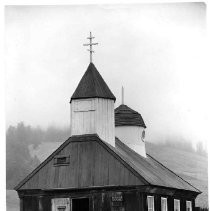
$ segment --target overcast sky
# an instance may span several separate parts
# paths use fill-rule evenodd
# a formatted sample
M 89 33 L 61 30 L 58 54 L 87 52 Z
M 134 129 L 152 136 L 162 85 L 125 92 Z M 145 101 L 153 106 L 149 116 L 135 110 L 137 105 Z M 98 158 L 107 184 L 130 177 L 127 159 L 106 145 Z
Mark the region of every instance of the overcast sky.
M 93 62 L 116 97 L 115 107 L 121 104 L 121 85 L 125 87 L 125 104 L 139 112 L 140 112 L 147 126 L 147 139 L 154 142 L 160 137 L 164 139 L 169 135 L 175 135 L 190 140 L 194 143 L 198 141 L 206 142 L 210 136 L 208 130 L 209 116 L 209 106 L 205 99 L 209 97 L 210 84 L 207 79 L 205 44 L 205 30 L 206 6 L 202 3 L 171 3 L 169 4 L 103 5 L 57 6 L 7 6 L 5 10 L 6 54 L 6 126 L 15 125 L 21 121 L 32 126 L 40 126 L 44 128 L 50 126 L 65 127 L 70 125 L 70 107 L 69 100 L 89 63 L 89 53 L 82 44 L 88 42 L 86 38 L 91 30 L 99 45 L 94 47 L 95 51 Z

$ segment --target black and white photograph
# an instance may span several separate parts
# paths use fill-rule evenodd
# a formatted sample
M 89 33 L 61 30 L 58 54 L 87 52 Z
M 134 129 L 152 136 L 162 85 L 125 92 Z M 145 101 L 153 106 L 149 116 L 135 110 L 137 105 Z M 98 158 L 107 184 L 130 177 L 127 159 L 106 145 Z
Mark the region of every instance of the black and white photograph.
M 47 5 L 4 5 L 5 118 L 6 178 L 6 211 L 208 211 L 208 141 L 210 137 L 209 128 L 209 95 L 210 85 L 207 75 L 207 2 L 178 2 L 146 3 L 87 4 Z

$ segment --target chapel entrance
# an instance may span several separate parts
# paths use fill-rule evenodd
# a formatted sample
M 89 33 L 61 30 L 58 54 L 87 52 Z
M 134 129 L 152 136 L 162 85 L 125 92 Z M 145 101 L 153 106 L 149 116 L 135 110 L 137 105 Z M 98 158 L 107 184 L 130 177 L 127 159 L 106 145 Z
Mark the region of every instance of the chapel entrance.
M 72 210 L 70 211 L 89 211 L 89 198 L 76 198 L 72 199 Z

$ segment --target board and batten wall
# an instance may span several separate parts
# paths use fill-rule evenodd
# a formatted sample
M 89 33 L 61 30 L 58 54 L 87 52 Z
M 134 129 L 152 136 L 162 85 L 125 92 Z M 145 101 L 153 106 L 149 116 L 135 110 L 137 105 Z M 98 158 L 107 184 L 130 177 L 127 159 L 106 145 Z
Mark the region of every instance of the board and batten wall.
M 74 135 L 93 134 L 97 134 L 100 138 L 113 146 L 115 146 L 115 137 L 114 114 L 114 100 L 98 98 L 92 98 L 88 99 L 78 99 L 72 100 L 70 105 L 71 113 L 71 136 Z
M 116 137 L 120 139 L 120 141 L 121 141 L 128 146 L 133 150 L 139 154 L 144 157 L 146 157 L 146 152 L 145 143 L 146 142 L 142 141 L 142 133 L 144 129 L 143 127 L 137 126 L 119 126 L 115 127 L 115 133 Z
M 139 189 L 133 190 L 127 188 L 115 190 L 110 190 L 104 187 L 103 190 L 95 190 L 89 189 L 76 191 L 74 192 L 69 190 L 65 190 L 59 191 L 54 190 L 42 193 L 41 197 L 36 193 L 30 195 L 29 193 L 20 197 L 22 202 L 22 206 L 19 211 L 54 211 L 54 202 L 59 201 L 63 201 L 61 204 L 66 201 L 67 207 L 69 210 L 69 203 L 72 203 L 71 199 L 78 198 L 89 198 L 89 211 L 148 211 L 147 196 L 154 196 L 154 205 L 155 211 L 161 211 L 161 197 L 167 198 L 167 205 L 168 211 L 174 211 L 174 199 L 180 200 L 180 211 L 186 211 L 186 200 L 192 201 L 192 211 L 195 211 L 195 202 L 194 198 L 188 198 L 183 195 L 177 195 L 175 196 L 158 194 L 154 193 L 147 193 L 143 192 Z M 116 192 L 121 192 L 123 196 L 122 202 L 117 202 L 117 206 L 113 204 L 112 197 Z

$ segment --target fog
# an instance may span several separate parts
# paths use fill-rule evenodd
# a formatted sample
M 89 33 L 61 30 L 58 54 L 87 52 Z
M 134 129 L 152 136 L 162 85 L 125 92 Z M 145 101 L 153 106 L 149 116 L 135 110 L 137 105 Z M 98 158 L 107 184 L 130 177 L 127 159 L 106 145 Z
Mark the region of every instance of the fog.
M 209 103 L 206 99 L 209 95 L 210 86 L 208 81 L 206 64 L 207 58 L 205 47 L 206 43 L 205 32 L 206 5 L 202 3 L 172 3 L 170 4 L 104 5 L 58 6 L 7 6 L 5 10 L 6 88 L 6 122 L 7 128 L 11 125 L 15 126 L 22 121 L 27 125 L 34 127 L 39 126 L 44 129 L 53 126 L 61 128 L 68 128 L 70 124 L 70 98 L 89 63 L 89 55 L 83 44 L 87 42 L 86 38 L 91 30 L 99 45 L 94 48 L 93 62 L 116 97 L 115 107 L 121 104 L 121 85 L 125 87 L 125 104 L 141 113 L 147 127 L 146 136 L 148 141 L 153 142 L 164 141 L 174 137 L 183 141 L 190 141 L 195 147 L 197 142 L 202 142 L 205 146 L 209 137 L 208 129 L 209 121 Z

